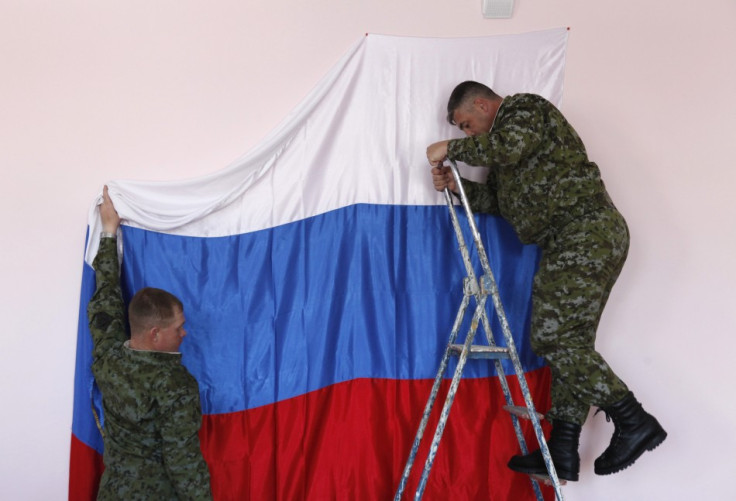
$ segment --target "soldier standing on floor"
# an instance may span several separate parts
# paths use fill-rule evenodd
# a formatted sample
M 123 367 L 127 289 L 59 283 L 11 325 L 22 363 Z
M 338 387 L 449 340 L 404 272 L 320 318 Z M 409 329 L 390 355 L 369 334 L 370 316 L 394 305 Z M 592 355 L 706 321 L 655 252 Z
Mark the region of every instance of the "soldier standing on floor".
M 96 275 L 96 291 L 88 306 L 88 314 L 94 346 L 92 370 L 102 394 L 104 415 L 104 469 L 97 500 L 145 499 L 166 500 L 212 500 L 209 470 L 203 458 L 198 434 L 202 421 L 197 381 L 181 363 L 180 345 L 186 333 L 182 303 L 169 292 L 149 287 L 141 289 L 132 299 L 128 308 L 131 337 L 127 339 L 125 325 L 125 309 L 121 293 L 116 238 L 120 220 L 105 186 L 100 211 L 103 229 L 98 252 L 93 265 Z

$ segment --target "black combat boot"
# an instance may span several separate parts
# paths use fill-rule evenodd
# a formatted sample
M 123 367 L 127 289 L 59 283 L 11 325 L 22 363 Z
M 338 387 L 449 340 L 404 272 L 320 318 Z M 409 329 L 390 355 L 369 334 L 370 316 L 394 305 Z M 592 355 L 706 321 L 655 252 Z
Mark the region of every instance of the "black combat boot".
M 579 477 L 580 461 L 578 450 L 581 425 L 563 421 L 554 420 L 550 437 L 547 443 L 558 478 L 571 481 L 577 481 Z M 540 449 L 523 456 L 519 455 L 513 456 L 508 463 L 508 467 L 515 471 L 528 474 L 549 475 Z
M 612 419 L 615 427 L 614 433 L 610 444 L 603 454 L 595 460 L 594 467 L 595 474 L 604 475 L 615 473 L 626 468 L 631 465 L 645 452 L 655 448 L 663 442 L 667 436 L 666 432 L 655 418 L 644 410 L 630 391 L 623 399 L 609 406 L 600 408 L 606 413 L 606 420 Z

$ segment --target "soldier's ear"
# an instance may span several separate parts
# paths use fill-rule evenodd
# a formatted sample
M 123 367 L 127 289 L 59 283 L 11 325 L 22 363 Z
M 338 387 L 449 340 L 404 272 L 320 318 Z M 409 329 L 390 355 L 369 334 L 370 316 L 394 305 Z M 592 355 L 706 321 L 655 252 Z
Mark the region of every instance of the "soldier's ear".
M 488 101 L 484 99 L 479 97 L 474 100 L 474 105 L 482 111 L 487 113 L 489 110 Z

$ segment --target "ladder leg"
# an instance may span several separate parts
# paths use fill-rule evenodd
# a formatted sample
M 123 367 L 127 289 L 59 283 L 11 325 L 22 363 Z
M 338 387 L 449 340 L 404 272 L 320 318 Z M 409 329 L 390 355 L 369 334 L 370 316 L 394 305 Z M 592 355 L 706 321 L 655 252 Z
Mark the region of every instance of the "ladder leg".
M 514 403 L 503 366 L 501 359 L 495 359 L 495 366 L 504 397 L 507 405 L 513 406 Z M 516 415 L 511 414 L 512 423 L 520 448 L 522 454 L 527 454 L 528 450 L 519 419 Z M 484 309 L 481 317 L 488 345 L 492 346 L 496 344 L 493 336 L 488 317 Z M 530 480 L 536 497 L 538 501 L 544 501 L 540 487 L 536 479 L 530 476 Z
M 489 268 L 483 279 L 483 290 L 489 291 L 501 325 L 503 334 L 509 351 L 510 358 L 516 374 L 532 424 L 546 466 L 558 500 L 563 501 L 561 487 L 543 432 L 539 418 L 537 414 L 520 360 L 515 345 L 505 314 L 496 282 Z
M 432 387 L 431 392 L 424 409 L 422 418 L 415 437 L 407 462 L 403 471 L 399 486 L 394 498 L 395 501 L 400 501 L 402 495 L 415 460 L 417 452 L 437 396 L 443 375 L 446 369 L 448 360 L 450 355 L 450 346 L 454 343 L 461 325 L 471 296 L 465 294 L 454 323 L 446 349 Z
M 496 370 L 505 400 L 508 405 L 514 405 L 514 403 L 503 366 L 501 359 L 494 360 Z M 496 345 L 491 329 L 489 320 L 485 311 L 483 311 L 481 317 L 487 341 L 490 347 Z M 512 415 L 512 421 L 523 455 L 528 452 L 519 421 L 516 417 Z
M 467 361 L 469 351 L 478 325 L 480 314 L 483 310 L 485 305 L 485 300 L 483 299 L 476 305 L 476 311 L 471 322 L 471 326 L 466 338 L 463 349 L 460 355 L 457 365 L 440 417 L 430 448 L 415 496 L 415 501 L 421 500 L 438 448 L 457 390 L 464 367 Z

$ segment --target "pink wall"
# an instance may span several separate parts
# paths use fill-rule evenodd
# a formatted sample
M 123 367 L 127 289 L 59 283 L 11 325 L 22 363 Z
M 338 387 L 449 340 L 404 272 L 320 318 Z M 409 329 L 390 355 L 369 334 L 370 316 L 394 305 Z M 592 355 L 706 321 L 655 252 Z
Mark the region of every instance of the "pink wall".
M 564 109 L 602 169 L 611 193 L 630 223 L 633 239 L 629 262 L 612 296 L 599 333 L 599 348 L 671 433 L 667 443 L 632 468 L 612 477 L 595 477 L 590 463 L 605 446 L 612 428 L 601 416 L 589 420 L 582 437 L 582 482 L 564 488 L 567 500 L 732 499 L 731 479 L 736 470 L 731 359 L 736 351 L 733 294 L 736 204 L 730 199 L 736 180 L 733 149 L 736 138 L 736 67 L 734 63 L 736 4 L 731 0 L 698 3 L 682 0 L 636 2 L 552 0 L 518 0 L 512 20 L 486 20 L 481 17 L 480 0 L 361 0 L 200 2 L 188 0 L 64 1 L 5 0 L 0 6 L 0 158 L 5 236 L 2 243 L 0 309 L 5 334 L 0 338 L 0 398 L 5 410 L 0 418 L 0 499 L 63 500 L 66 496 L 76 329 L 84 234 L 89 204 L 107 179 L 173 180 L 217 171 L 259 142 L 304 96 L 350 45 L 366 32 L 423 36 L 466 36 L 517 33 L 570 25 Z

